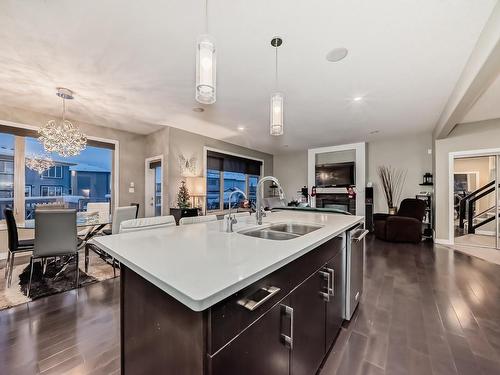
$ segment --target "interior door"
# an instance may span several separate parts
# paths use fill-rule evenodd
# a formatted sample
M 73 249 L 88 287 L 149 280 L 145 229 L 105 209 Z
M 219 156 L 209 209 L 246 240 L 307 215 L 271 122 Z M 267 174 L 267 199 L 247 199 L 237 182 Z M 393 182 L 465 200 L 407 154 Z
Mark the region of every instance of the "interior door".
M 291 364 L 291 375 L 308 375 L 315 374 L 323 359 L 325 352 L 325 293 L 327 293 L 328 283 L 324 273 L 322 271 L 316 273 L 308 279 L 292 293 L 291 298 L 294 320 L 293 346 Z
M 162 156 L 151 158 L 146 159 L 145 174 L 145 209 L 146 217 L 161 216 L 163 212 L 163 203 L 162 199 L 163 191 L 163 185 Z

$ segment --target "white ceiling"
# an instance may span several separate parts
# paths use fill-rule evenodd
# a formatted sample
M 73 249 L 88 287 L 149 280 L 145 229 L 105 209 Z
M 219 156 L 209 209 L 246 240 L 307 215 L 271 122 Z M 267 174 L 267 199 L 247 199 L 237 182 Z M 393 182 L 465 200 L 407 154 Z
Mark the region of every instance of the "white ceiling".
M 217 40 L 217 102 L 202 113 L 194 113 L 191 108 L 200 106 L 194 101 L 194 78 L 195 42 L 197 35 L 203 32 L 204 0 L 159 0 L 155 1 L 93 0 L 78 1 L 50 0 L 15 1 L 1 0 L 0 5 L 0 103 L 55 115 L 61 110 L 55 93 L 55 86 L 72 88 L 78 96 L 69 106 L 71 118 L 146 134 L 161 125 L 169 125 L 265 151 L 274 152 L 365 140 L 371 138 L 430 131 L 436 122 L 496 1 L 492 0 L 314 0 L 302 1 L 276 0 L 223 0 L 209 2 L 210 32 Z M 280 68 L 280 88 L 285 94 L 285 135 L 278 138 L 269 136 L 268 98 L 274 83 L 274 51 L 269 42 L 275 34 L 283 37 L 284 43 L 279 52 Z M 325 56 L 330 49 L 346 46 L 350 52 L 346 59 L 338 63 L 327 62 Z M 365 99 L 357 103 L 350 100 L 356 95 Z M 369 131 L 380 130 L 378 134 L 369 136 Z M 247 130 L 239 132 L 237 126 L 244 126 Z
M 483 93 L 472 107 L 464 118 L 462 123 L 466 123 L 486 120 L 500 118 L 500 73 L 495 80 L 487 90 Z

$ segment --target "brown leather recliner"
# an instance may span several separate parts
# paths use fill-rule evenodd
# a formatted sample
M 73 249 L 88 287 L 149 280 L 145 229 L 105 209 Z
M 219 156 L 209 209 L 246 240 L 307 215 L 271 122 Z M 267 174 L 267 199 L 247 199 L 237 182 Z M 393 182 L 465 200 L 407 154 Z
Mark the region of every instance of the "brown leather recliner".
M 378 213 L 374 214 L 374 229 L 376 237 L 385 241 L 398 242 L 412 242 L 417 243 L 421 241 L 422 231 L 422 221 L 425 215 L 425 210 L 426 206 L 424 200 L 414 199 L 404 199 L 401 203 L 400 208 L 397 214 L 393 215 Z

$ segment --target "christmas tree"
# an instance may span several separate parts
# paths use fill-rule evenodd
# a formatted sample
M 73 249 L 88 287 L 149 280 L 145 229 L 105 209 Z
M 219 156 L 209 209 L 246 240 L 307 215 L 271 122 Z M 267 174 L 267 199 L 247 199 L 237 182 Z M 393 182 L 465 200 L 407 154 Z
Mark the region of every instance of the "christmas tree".
M 181 181 L 181 186 L 179 187 L 179 191 L 177 197 L 177 201 L 179 208 L 189 208 L 191 205 L 189 192 L 185 184 L 185 181 Z

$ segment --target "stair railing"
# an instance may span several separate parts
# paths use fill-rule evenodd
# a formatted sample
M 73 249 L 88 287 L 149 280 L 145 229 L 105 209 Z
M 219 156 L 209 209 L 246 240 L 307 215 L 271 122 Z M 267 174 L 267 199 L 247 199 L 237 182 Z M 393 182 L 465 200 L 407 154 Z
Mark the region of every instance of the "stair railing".
M 459 227 L 464 229 L 465 218 L 469 219 L 471 215 L 474 216 L 474 208 L 473 204 L 471 205 L 470 201 L 474 202 L 476 201 L 485 195 L 489 194 L 495 190 L 495 179 L 487 184 L 476 190 L 470 193 L 461 199 L 459 205 Z M 487 190 L 484 195 L 476 199 L 475 200 L 476 196 L 484 191 Z M 470 220 L 468 220 L 468 225 L 470 225 Z

